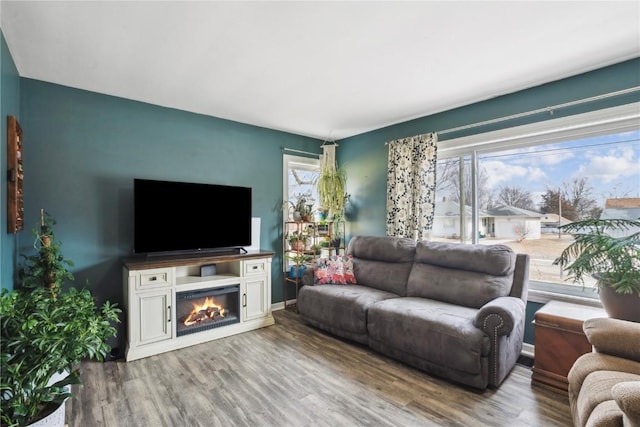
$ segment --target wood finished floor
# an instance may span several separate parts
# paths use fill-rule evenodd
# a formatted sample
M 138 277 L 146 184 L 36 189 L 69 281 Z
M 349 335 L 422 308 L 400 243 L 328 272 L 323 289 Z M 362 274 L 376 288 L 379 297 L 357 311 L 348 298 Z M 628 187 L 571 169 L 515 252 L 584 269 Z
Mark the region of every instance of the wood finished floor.
M 375 353 L 365 347 L 338 339 L 303 324 L 296 313 L 289 310 L 275 311 L 276 324 L 270 327 L 131 362 L 84 362 L 81 373 L 83 385 L 73 389 L 77 397 L 67 402 L 67 423 L 71 427 L 247 426 L 256 427 L 289 426 L 478 426 L 571 426 L 569 404 L 566 396 L 531 385 L 531 369 L 518 364 L 499 389 L 480 392 L 444 381 Z

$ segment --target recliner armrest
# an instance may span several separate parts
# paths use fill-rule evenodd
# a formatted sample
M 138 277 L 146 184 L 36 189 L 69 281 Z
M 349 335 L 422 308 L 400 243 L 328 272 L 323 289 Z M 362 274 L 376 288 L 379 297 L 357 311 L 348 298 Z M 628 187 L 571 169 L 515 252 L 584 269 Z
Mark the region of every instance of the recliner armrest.
M 635 426 L 640 425 L 640 381 L 627 381 L 625 382 L 618 383 L 611 388 L 611 393 L 616 402 L 625 415 L 626 421 L 630 426 Z
M 474 326 L 484 331 L 489 334 L 508 335 L 513 329 L 515 324 L 523 320 L 525 316 L 525 303 L 520 298 L 512 297 L 499 297 L 487 303 L 479 309 L 474 320 Z

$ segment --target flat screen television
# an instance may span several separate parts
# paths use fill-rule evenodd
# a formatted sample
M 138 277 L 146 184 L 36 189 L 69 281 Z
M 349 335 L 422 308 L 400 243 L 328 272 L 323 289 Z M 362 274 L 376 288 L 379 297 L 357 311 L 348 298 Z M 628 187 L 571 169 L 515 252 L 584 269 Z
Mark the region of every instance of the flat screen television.
M 251 244 L 252 188 L 245 187 L 186 182 L 178 182 L 135 178 L 134 183 L 134 252 L 138 254 L 193 253 L 204 252 L 233 251 L 237 252 L 242 248 Z

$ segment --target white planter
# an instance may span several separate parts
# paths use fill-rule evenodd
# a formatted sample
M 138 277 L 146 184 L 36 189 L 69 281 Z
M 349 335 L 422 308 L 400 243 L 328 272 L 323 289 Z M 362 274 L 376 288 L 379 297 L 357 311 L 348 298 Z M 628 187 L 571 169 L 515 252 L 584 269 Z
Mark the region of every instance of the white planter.
M 57 410 L 50 414 L 46 417 L 35 422 L 36 423 L 29 424 L 29 427 L 65 427 L 65 410 L 66 404 L 63 402 L 58 408 Z
M 65 427 L 65 419 L 66 413 L 65 409 L 66 405 L 66 400 L 53 412 L 46 417 L 35 422 L 36 423 L 29 424 L 29 427 Z M 53 375 L 48 384 L 50 385 L 67 377 L 69 373 L 65 372 L 63 373 L 57 373 Z

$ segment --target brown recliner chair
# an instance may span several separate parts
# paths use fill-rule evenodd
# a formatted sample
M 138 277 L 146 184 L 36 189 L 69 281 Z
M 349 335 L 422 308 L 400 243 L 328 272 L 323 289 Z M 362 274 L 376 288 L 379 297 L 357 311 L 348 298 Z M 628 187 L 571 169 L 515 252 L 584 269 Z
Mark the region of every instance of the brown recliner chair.
M 584 322 L 583 329 L 594 351 L 578 358 L 568 374 L 569 388 L 569 400 L 575 427 L 592 427 L 627 426 L 640 427 L 640 323 L 632 322 L 609 318 L 594 318 Z

